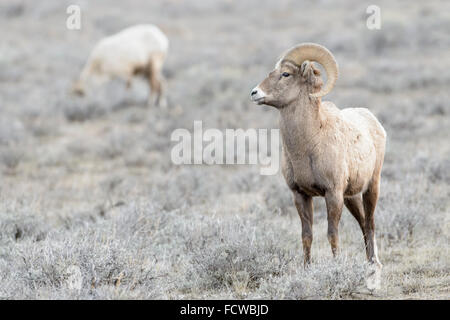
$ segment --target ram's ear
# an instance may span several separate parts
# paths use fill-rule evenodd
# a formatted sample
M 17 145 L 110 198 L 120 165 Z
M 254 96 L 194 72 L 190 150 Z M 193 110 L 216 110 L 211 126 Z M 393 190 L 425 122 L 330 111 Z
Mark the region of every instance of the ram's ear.
M 320 71 L 314 64 L 314 62 L 306 60 L 306 61 L 303 62 L 300 68 L 300 71 L 303 77 L 308 78 L 308 76 L 320 76 Z
M 311 85 L 312 89 L 312 93 L 319 91 L 323 84 L 323 82 L 320 75 L 321 75 L 320 70 L 313 64 L 315 63 L 310 61 L 306 61 L 302 63 L 301 68 L 300 70 L 301 74 L 309 85 Z
M 307 60 L 306 60 L 301 64 L 300 71 L 301 75 L 306 78 L 308 72 L 310 68 L 311 62 Z

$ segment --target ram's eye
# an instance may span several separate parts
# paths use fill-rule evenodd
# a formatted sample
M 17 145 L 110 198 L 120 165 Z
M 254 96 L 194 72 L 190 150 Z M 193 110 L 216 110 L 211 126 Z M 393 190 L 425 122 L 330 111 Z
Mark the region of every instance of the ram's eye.
M 283 72 L 282 75 L 284 77 L 288 77 L 291 75 L 287 72 Z

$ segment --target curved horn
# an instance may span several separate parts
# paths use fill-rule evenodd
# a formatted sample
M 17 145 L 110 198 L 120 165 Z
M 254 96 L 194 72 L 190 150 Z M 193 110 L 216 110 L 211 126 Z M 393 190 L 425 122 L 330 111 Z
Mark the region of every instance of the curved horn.
M 324 68 L 327 74 L 328 79 L 326 84 L 319 92 L 315 93 L 311 93 L 310 96 L 315 97 L 321 97 L 325 95 L 331 91 L 334 86 L 336 81 L 338 77 L 338 65 L 334 57 L 330 51 L 326 48 L 318 44 L 312 43 L 303 43 L 292 48 L 288 50 L 286 54 L 283 56 L 282 60 L 289 60 L 300 66 L 305 60 L 315 61 L 321 64 Z

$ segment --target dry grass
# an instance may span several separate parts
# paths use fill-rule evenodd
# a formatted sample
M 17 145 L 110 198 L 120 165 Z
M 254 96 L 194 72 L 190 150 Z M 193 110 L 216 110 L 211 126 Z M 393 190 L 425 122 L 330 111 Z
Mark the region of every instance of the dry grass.
M 38 6 L 29 0 L 14 4 L 0 4 L 0 255 L 0 298 L 14 299 L 197 298 L 339 299 L 403 298 L 448 299 L 450 286 L 449 224 L 450 198 L 450 115 L 448 86 L 450 81 L 448 2 L 430 1 L 420 6 L 382 1 L 382 30 L 370 32 L 365 26 L 365 5 L 353 0 L 341 7 L 330 2 L 298 1 L 265 2 L 193 1 L 130 1 L 125 14 L 120 0 L 83 4 L 83 30 L 71 32 L 64 27 L 66 8 L 70 1 L 46 1 Z M 316 199 L 312 268 L 303 270 L 299 219 L 282 176 L 261 177 L 257 166 L 174 166 L 170 161 L 170 133 L 177 128 L 192 129 L 193 121 L 201 119 L 205 128 L 276 128 L 276 110 L 251 104 L 248 91 L 267 74 L 283 49 L 301 41 L 315 41 L 328 47 L 336 55 L 342 74 L 329 98 L 339 106 L 367 106 L 377 115 L 389 134 L 379 205 L 376 212 L 377 238 L 383 269 L 382 288 L 372 294 L 364 289 L 365 256 L 360 228 L 348 212 L 344 212 L 340 227 L 341 257 L 333 261 L 326 235 L 326 217 L 323 199 Z M 67 93 L 94 43 L 103 36 L 144 20 L 160 25 L 172 42 L 166 68 L 170 104 L 166 110 L 146 107 L 147 84 L 136 80 L 130 92 L 117 80 L 82 100 Z

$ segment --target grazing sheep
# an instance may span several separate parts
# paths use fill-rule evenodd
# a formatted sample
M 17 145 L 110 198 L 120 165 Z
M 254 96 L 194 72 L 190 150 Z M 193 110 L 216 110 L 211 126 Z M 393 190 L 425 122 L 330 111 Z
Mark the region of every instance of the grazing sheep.
M 288 50 L 277 63 L 274 70 L 251 93 L 252 100 L 258 104 L 265 104 L 277 108 L 280 112 L 280 129 L 283 141 L 283 149 L 282 172 L 290 189 L 294 196 L 294 201 L 302 222 L 302 237 L 305 266 L 310 262 L 310 250 L 312 241 L 313 207 L 312 197 L 317 196 L 325 197 L 328 223 L 328 237 L 334 256 L 338 251 L 338 226 L 344 204 L 359 223 L 365 241 L 367 257 L 376 270 L 381 270 L 382 266 L 378 258 L 375 237 L 374 212 L 380 189 L 380 175 L 384 158 L 386 137 L 385 130 L 370 111 L 364 108 L 351 108 L 340 110 L 331 102 L 322 102 L 321 97 L 330 92 L 336 82 L 338 74 L 338 66 L 332 54 L 325 47 L 312 43 L 305 43 Z M 314 66 L 313 61 L 320 63 L 327 73 L 328 80 L 323 89 L 319 70 Z
M 131 87 L 132 78 L 136 75 L 142 75 L 149 80 L 150 91 L 148 103 L 152 103 L 152 94 L 156 92 L 155 105 L 165 104 L 165 100 L 163 97 L 163 79 L 161 71 L 166 57 L 169 42 L 167 38 L 158 27 L 151 25 L 136 25 L 128 28 L 118 33 L 103 39 L 95 46 L 85 66 L 82 71 L 79 79 L 75 84 L 73 88 L 73 92 L 80 95 L 84 95 L 88 82 L 92 81 L 97 85 L 101 84 L 113 78 L 120 78 L 125 80 L 127 84 L 127 88 Z

